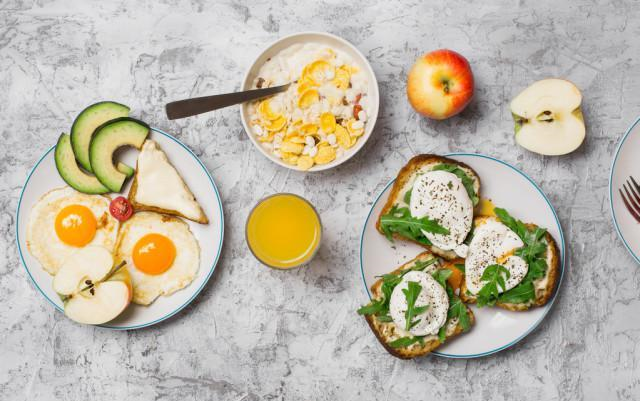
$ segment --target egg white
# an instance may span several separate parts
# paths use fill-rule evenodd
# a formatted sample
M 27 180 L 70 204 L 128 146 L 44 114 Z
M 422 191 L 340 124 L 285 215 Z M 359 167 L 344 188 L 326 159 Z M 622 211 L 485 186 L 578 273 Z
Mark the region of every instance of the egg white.
M 94 238 L 87 246 L 101 246 L 112 252 L 115 245 L 119 223 L 109 212 L 108 208 L 111 200 L 108 196 L 83 194 L 69 187 L 65 187 L 52 190 L 41 197 L 31 210 L 28 223 L 26 240 L 28 250 L 41 264 L 45 271 L 54 276 L 66 259 L 81 248 L 65 244 L 58 236 L 55 230 L 55 221 L 58 214 L 64 207 L 71 205 L 81 205 L 90 209 L 98 222 L 98 227 Z
M 408 287 L 410 281 L 417 282 L 422 288 L 414 305 L 419 307 L 424 306 L 428 307 L 426 311 L 414 317 L 413 321 L 418 323 L 408 331 L 411 335 L 422 336 L 436 334 L 446 321 L 449 305 L 449 299 L 445 289 L 428 273 L 421 271 L 411 271 L 404 275 L 401 282 L 395 287 L 390 298 L 390 314 L 397 328 L 402 332 L 406 326 L 406 322 L 405 313 L 408 307 L 406 296 L 402 291 Z
M 424 235 L 437 247 L 443 250 L 453 250 L 461 257 L 466 256 L 466 246 L 462 245 L 471 228 L 473 217 L 473 204 L 460 178 L 450 172 L 438 170 L 425 173 L 417 178 L 412 188 L 410 203 L 410 211 L 412 216 L 418 218 L 427 217 L 437 221 L 442 226 L 449 230 L 449 234 L 439 234 L 423 231 Z
M 133 291 L 133 302 L 142 305 L 148 305 L 161 295 L 169 295 L 189 285 L 194 279 L 198 271 L 200 263 L 200 247 L 188 224 L 178 218 L 151 212 L 137 212 L 129 220 L 122 224 L 118 239 L 115 256 L 116 261 L 126 261 L 132 281 Z M 176 257 L 170 268 L 161 274 L 155 275 L 146 274 L 135 266 L 132 256 L 133 248 L 140 238 L 151 233 L 162 234 L 172 241 L 176 249 Z
M 489 217 L 476 226 L 465 263 L 465 283 L 468 290 L 473 294 L 477 294 L 486 283 L 480 279 L 488 266 L 498 263 L 498 259 L 504 258 L 501 264 L 510 272 L 510 276 L 505 282 L 506 288 L 498 287 L 500 293 L 510 290 L 519 284 L 528 272 L 528 265 L 524 259 L 515 255 L 505 256 L 522 247 L 524 243 L 517 234 L 495 218 Z

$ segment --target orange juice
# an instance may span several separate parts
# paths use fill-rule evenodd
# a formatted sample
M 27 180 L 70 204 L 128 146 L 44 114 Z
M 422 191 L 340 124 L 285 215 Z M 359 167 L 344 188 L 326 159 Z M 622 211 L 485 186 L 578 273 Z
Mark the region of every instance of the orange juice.
M 301 197 L 291 194 L 277 194 L 266 198 L 257 204 L 248 217 L 246 228 L 246 236 L 249 247 L 258 260 L 270 267 L 285 269 L 296 267 L 308 262 L 314 255 L 320 243 L 322 229 L 319 216 L 311 204 Z

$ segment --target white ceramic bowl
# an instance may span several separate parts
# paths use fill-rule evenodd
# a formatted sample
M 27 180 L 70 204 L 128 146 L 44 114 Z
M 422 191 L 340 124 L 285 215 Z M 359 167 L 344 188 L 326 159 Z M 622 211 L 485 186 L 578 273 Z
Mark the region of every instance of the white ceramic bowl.
M 267 60 L 283 50 L 294 44 L 311 42 L 322 43 L 346 53 L 361 66 L 367 76 L 369 104 L 370 108 L 364 134 L 358 140 L 354 146 L 346 151 L 343 155 L 330 163 L 321 165 L 315 165 L 307 171 L 319 171 L 329 169 L 341 164 L 349 159 L 362 148 L 371 135 L 377 119 L 379 107 L 379 93 L 378 84 L 374 73 L 368 61 L 352 44 L 341 38 L 328 33 L 316 32 L 303 32 L 287 36 L 278 40 L 270 45 L 256 58 L 247 71 L 242 82 L 241 90 L 249 90 L 261 67 Z M 297 167 L 288 164 L 265 149 L 252 133 L 249 122 L 248 104 L 243 104 L 240 111 L 242 123 L 245 131 L 254 145 L 261 153 L 274 162 L 284 167 L 300 171 Z

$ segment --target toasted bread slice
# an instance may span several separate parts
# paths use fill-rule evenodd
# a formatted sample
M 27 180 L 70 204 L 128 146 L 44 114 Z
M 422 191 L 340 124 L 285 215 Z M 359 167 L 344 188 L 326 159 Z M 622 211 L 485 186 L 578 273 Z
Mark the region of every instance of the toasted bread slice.
M 396 325 L 392 322 L 382 322 L 374 315 L 366 315 L 365 318 L 367 322 L 379 341 L 390 354 L 401 359 L 410 359 L 427 354 L 439 347 L 442 343 L 436 335 L 429 336 L 425 337 L 422 343 L 417 342 L 405 347 L 395 348 L 390 346 L 389 343 L 404 336 L 396 330 Z M 430 252 L 424 252 L 391 272 L 391 274 L 399 274 L 405 270 L 411 268 L 418 261 L 427 261 L 436 257 Z M 457 319 L 447 319 L 445 324 L 447 328 L 446 337 L 446 341 L 460 334 L 464 331 Z M 371 287 L 371 292 L 372 300 L 380 300 L 383 296 L 381 289 L 383 281 L 379 278 Z M 434 264 L 426 267 L 424 271 L 431 273 L 444 266 L 438 262 Z M 475 319 L 472 311 L 467 307 L 467 314 L 469 318 L 469 325 L 473 326 Z
M 394 205 L 404 206 L 408 206 L 404 201 L 404 195 L 413 186 L 417 173 L 429 171 L 438 164 L 449 164 L 457 166 L 465 172 L 474 182 L 474 190 L 479 199 L 480 195 L 480 179 L 477 173 L 470 167 L 464 163 L 445 157 L 429 154 L 424 154 L 413 157 L 400 171 L 395 181 L 388 199 L 381 212 L 376 223 L 376 227 L 380 233 L 384 234 L 381 225 L 381 217 L 389 212 Z M 458 257 L 452 250 L 444 250 L 432 245 L 425 245 L 410 238 L 406 238 L 394 232 L 393 238 L 413 242 L 446 259 L 454 259 Z
M 548 232 L 544 235 L 547 243 L 547 270 L 545 276 L 533 282 L 535 290 L 535 298 L 526 303 L 512 303 L 496 302 L 495 306 L 512 311 L 525 311 L 533 307 L 545 305 L 551 298 L 555 290 L 559 274 L 560 257 L 557 245 L 553 237 Z M 460 291 L 460 298 L 466 303 L 476 303 L 476 296 L 467 292 L 465 280 L 463 280 Z M 474 219 L 474 226 L 490 217 L 483 216 L 479 216 Z M 538 227 L 530 223 L 525 225 L 530 229 Z
M 166 155 L 154 140 L 145 140 L 138 158 L 136 173 L 128 197 L 130 202 L 136 211 L 148 211 L 179 216 L 203 224 L 208 224 L 208 219 L 195 197 L 178 172 L 168 159 Z

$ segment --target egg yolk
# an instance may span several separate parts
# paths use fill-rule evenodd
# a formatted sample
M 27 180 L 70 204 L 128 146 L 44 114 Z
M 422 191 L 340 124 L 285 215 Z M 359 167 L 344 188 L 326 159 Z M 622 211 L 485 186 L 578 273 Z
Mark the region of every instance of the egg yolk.
M 174 261 L 176 254 L 176 249 L 174 244 L 170 239 L 163 235 L 155 233 L 151 233 L 140 238 L 134 246 L 133 251 L 132 258 L 136 268 L 145 273 L 153 275 L 161 274 L 171 267 Z
M 55 230 L 59 239 L 66 244 L 77 247 L 82 247 L 90 243 L 93 239 L 96 233 L 97 227 L 97 221 L 91 210 L 86 206 L 74 204 L 67 206 L 60 211 L 57 216 L 55 222 Z

